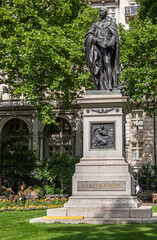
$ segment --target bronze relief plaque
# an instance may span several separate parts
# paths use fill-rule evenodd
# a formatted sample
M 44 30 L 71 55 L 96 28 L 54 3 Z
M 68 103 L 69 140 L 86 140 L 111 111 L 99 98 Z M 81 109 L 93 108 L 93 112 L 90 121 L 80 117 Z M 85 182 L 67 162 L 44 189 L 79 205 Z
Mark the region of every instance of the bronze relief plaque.
M 115 123 L 91 123 L 91 149 L 102 149 L 115 148 Z

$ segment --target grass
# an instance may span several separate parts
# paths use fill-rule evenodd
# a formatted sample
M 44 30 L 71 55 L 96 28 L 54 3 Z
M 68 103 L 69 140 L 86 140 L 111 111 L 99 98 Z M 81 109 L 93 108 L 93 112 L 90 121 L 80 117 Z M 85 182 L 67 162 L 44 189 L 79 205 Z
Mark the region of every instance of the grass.
M 153 212 L 157 212 L 157 205 L 154 205 L 153 208 Z
M 135 240 L 133 239 L 142 240 L 157 240 L 157 224 L 126 224 L 104 225 L 78 224 L 74 225 L 70 224 L 62 224 L 58 223 L 52 224 L 37 223 L 31 224 L 29 223 L 29 219 L 43 216 L 47 215 L 45 210 L 38 210 L 40 211 L 20 212 L 0 212 L 0 240 L 81 240 L 79 239 L 86 240 Z M 157 205 L 152 210 L 157 212 Z

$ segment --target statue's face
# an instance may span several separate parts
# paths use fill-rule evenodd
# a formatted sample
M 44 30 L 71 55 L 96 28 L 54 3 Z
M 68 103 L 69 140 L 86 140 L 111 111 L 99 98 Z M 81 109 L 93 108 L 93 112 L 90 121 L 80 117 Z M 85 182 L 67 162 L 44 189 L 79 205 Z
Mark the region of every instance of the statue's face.
M 103 19 L 107 16 L 108 12 L 108 10 L 106 9 L 101 9 L 99 10 L 100 18 Z

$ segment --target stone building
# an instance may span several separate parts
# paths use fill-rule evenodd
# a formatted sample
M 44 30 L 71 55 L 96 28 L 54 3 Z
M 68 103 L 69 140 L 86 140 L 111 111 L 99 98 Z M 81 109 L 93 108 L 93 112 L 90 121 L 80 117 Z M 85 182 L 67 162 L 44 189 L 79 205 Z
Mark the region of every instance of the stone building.
M 136 0 L 92 0 L 88 3 L 91 4 L 93 8 L 98 8 L 103 6 L 108 8 L 109 12 L 109 16 L 113 18 L 118 25 L 120 23 L 124 25 L 127 30 L 129 27 L 129 19 L 132 18 L 137 15 L 138 7 L 138 6 L 135 1 Z
M 14 99 L 8 94 L 3 92 L 3 84 L 0 87 L 0 138 L 2 142 L 10 134 L 19 129 L 26 129 L 29 137 L 29 147 L 37 152 L 39 159 L 47 158 L 53 156 L 58 151 L 63 151 L 76 156 L 82 156 L 82 109 L 75 103 L 72 110 L 66 112 L 54 103 L 53 111 L 57 118 L 58 126 L 52 124 L 48 126 L 43 126 L 37 118 L 35 112 L 35 108 L 30 105 L 28 101 Z M 138 169 L 142 163 L 149 161 L 153 164 L 155 163 L 155 155 L 157 132 L 154 127 L 157 126 L 157 119 L 147 117 L 145 112 L 141 109 L 137 109 L 135 104 L 131 113 L 127 115 L 126 130 L 126 159 L 134 169 Z M 128 28 L 128 21 L 130 17 L 134 17 L 137 13 L 137 9 L 138 7 L 134 0 L 93 0 L 88 3 L 95 7 L 105 6 L 109 8 L 109 13 L 112 18 L 115 19 L 116 23 L 121 23 L 125 25 L 126 29 Z
M 53 156 L 57 152 L 65 152 L 71 155 L 82 156 L 82 138 L 81 115 L 81 110 L 75 103 L 73 109 L 65 113 L 64 109 L 59 108 L 55 103 L 53 110 L 59 124 L 58 126 L 53 124 L 45 126 L 43 126 L 36 116 L 35 109 L 34 107 L 30 105 L 28 101 L 24 101 L 24 99 L 12 99 L 9 94 L 2 94 L 2 89 L 1 89 L 0 112 L 0 135 L 1 141 L 5 140 L 8 136 L 12 134 L 17 130 L 25 130 L 27 135 L 29 136 L 29 148 L 36 151 L 39 159 L 47 158 Z
M 142 163 L 146 163 L 151 162 L 151 164 L 155 164 L 156 162 L 156 152 L 157 144 L 156 146 L 157 133 L 155 127 L 157 124 L 157 120 L 155 117 L 151 118 L 147 116 L 145 112 L 141 109 L 134 107 L 134 108 L 131 113 L 127 115 L 126 130 L 126 158 L 128 162 L 134 169 L 138 169 L 142 164 Z

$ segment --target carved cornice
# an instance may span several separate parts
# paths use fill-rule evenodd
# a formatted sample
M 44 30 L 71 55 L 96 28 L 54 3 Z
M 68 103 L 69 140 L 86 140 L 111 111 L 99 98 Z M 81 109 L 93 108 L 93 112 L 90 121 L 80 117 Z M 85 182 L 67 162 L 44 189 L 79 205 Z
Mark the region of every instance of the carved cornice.
M 98 113 L 103 114 L 110 112 L 114 110 L 117 112 L 121 111 L 118 109 L 120 108 L 115 108 L 117 109 L 113 108 L 107 109 L 102 108 L 100 109 L 88 109 L 87 108 L 86 113 L 90 113 L 90 111 Z

